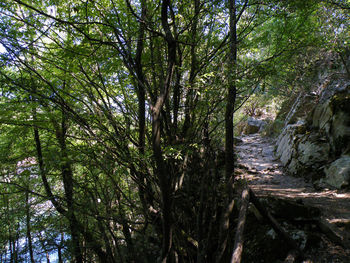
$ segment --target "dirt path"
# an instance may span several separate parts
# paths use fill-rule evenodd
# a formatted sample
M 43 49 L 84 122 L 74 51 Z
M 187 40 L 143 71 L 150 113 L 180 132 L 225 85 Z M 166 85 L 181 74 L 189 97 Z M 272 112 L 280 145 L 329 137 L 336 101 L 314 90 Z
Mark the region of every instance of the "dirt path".
M 274 144 L 271 140 L 264 138 L 257 134 L 242 137 L 243 142 L 237 145 L 236 148 L 238 155 L 238 168 L 236 171 L 241 177 L 246 179 L 251 188 L 258 197 L 275 197 L 288 200 L 292 200 L 305 205 L 319 208 L 321 212 L 320 221 L 325 222 L 327 230 L 322 230 L 322 243 L 321 247 L 309 250 L 305 254 L 306 261 L 302 262 L 312 263 L 321 262 L 327 263 L 344 262 L 350 262 L 350 192 L 325 189 L 317 191 L 311 183 L 305 182 L 303 178 L 297 178 L 286 175 L 281 164 L 274 155 Z M 338 236 L 334 239 L 334 235 Z
M 307 183 L 303 179 L 289 176 L 284 173 L 282 164 L 274 157 L 274 145 L 272 141 L 257 134 L 242 137 L 243 142 L 236 146 L 239 157 L 237 158 L 241 168 L 241 176 L 247 179 L 251 187 L 258 196 L 274 196 L 287 199 L 302 200 L 303 203 L 320 208 L 324 217 L 332 223 L 341 220 L 350 220 L 350 193 L 333 190 L 325 189 L 321 191 L 316 191 L 311 183 Z

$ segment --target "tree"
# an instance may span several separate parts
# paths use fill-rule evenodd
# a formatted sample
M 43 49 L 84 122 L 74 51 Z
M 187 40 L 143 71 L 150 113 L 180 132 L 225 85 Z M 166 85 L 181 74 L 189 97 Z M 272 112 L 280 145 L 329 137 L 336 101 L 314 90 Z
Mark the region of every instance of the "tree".
M 35 196 L 36 203 L 44 205 L 48 201 L 55 212 L 50 219 L 63 218 L 63 225 L 52 225 L 56 230 L 54 236 L 43 236 L 44 224 L 32 225 L 40 215 L 27 213 L 26 219 L 28 241 L 32 232 L 35 256 L 38 250 L 47 253 L 54 248 L 61 256 L 62 250 L 70 252 L 70 258 L 76 262 L 98 261 L 105 262 L 161 261 L 170 262 L 177 260 L 187 262 L 223 261 L 227 258 L 234 225 L 232 218 L 232 201 L 234 173 L 233 120 L 234 112 L 263 84 L 272 85 L 282 78 L 292 76 L 285 62 L 294 53 L 312 42 L 308 34 L 316 27 L 313 18 L 324 3 L 299 1 L 291 3 L 276 1 L 202 1 L 198 0 L 178 1 L 91 1 L 83 2 L 59 1 L 34 1 L 15 0 L 2 2 L 0 11 L 3 25 L 0 29 L 1 45 L 7 50 L 1 56 L 2 115 L 0 121 L 2 129 L 16 131 L 11 133 L 1 133 L 0 141 L 10 148 L 13 138 L 22 133 L 27 150 L 15 143 L 12 148 L 21 149 L 16 158 L 2 157 L 10 166 L 27 158 L 35 159 L 27 184 L 32 186 L 29 190 L 24 181 L 10 178 L 10 182 L 17 184 L 10 190 L 23 189 L 28 201 Z M 224 144 L 225 148 L 224 159 L 219 152 Z M 32 206 L 26 202 L 29 213 Z

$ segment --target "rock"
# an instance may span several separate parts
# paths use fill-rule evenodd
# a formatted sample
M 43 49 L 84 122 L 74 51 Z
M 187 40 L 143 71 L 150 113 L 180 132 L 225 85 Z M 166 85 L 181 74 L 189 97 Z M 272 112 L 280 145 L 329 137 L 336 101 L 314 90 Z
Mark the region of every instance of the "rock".
M 350 149 L 350 86 L 346 87 L 337 91 L 339 92 L 332 95 L 334 96 L 323 103 L 316 106 L 313 113 L 312 122 L 312 128 L 325 133 L 326 137 L 329 138 L 332 151 L 336 156 L 340 156 L 344 152 Z
M 264 119 L 259 119 L 252 117 L 248 117 L 247 121 L 241 121 L 238 123 L 237 123 L 235 128 L 238 134 L 243 134 L 248 135 L 262 132 L 265 128 L 267 125 L 267 121 L 271 121 L 270 119 L 262 120 Z
M 259 126 L 255 126 L 247 124 L 244 130 L 244 134 L 248 135 L 251 134 L 258 133 L 260 129 L 260 127 Z
M 265 147 L 267 148 L 263 148 L 262 151 L 262 156 L 265 157 L 269 157 L 273 159 L 274 157 L 274 151 L 273 147 Z
M 328 160 L 329 156 L 330 146 L 325 137 L 322 137 L 315 133 L 312 133 L 308 136 L 304 136 L 298 145 L 298 161 L 302 164 L 310 167 L 314 166 L 318 166 Z
M 246 124 L 246 122 L 242 121 L 241 121 L 237 123 L 235 127 L 235 130 L 236 128 L 238 134 L 241 135 L 242 135 L 243 132 L 245 128 Z
M 297 230 L 290 233 L 292 234 L 292 238 L 295 240 L 297 240 L 300 245 L 300 248 L 303 249 L 304 249 L 307 241 L 307 233 L 306 235 L 305 231 Z
M 248 123 L 248 125 L 262 127 L 260 126 L 264 126 L 266 123 L 265 121 L 254 118 L 253 117 L 249 117 L 247 121 Z
M 247 121 L 247 123 L 244 129 L 243 133 L 249 135 L 247 134 L 252 134 L 257 133 L 262 131 L 266 124 L 266 122 L 262 120 L 257 119 L 252 117 L 249 117 Z
M 304 123 L 299 124 L 288 125 L 284 131 L 278 139 L 277 143 L 276 156 L 279 157 L 283 165 L 287 167 L 287 171 L 291 174 L 301 176 L 306 174 L 310 177 L 313 177 L 313 173 L 319 173 L 318 169 L 329 159 L 330 149 L 330 144 L 326 137 L 316 132 L 306 132 Z
M 310 112 L 314 107 L 316 103 L 315 102 L 315 94 L 311 93 L 308 94 L 300 93 L 292 107 L 285 120 L 285 125 L 290 124 L 294 124 L 301 120 L 304 120 Z
M 350 181 L 350 155 L 344 155 L 330 164 L 329 167 L 325 168 L 324 171 L 326 175 L 324 182 L 335 188 L 339 189 L 349 185 Z
M 294 158 L 293 157 L 287 167 L 288 169 L 288 174 L 294 175 L 298 175 L 299 172 L 303 170 L 303 166 L 301 164 L 298 160 L 299 159 Z
M 242 139 L 238 137 L 234 137 L 234 144 L 237 145 L 243 143 L 243 140 Z
M 285 165 L 289 164 L 291 161 L 293 156 L 295 155 L 297 142 L 304 136 L 299 134 L 299 133 L 304 131 L 304 127 L 303 129 L 304 124 L 302 123 L 298 123 L 291 125 L 287 125 L 278 138 L 276 144 L 277 145 L 276 152 L 276 156 L 280 159 L 284 166 Z
M 327 133 L 329 133 L 330 127 L 330 122 L 332 118 L 332 111 L 328 102 L 323 104 L 317 105 L 314 110 L 312 121 L 312 126 L 317 129 L 323 130 Z
M 320 175 L 319 168 L 321 166 L 329 159 L 330 146 L 326 138 L 317 133 L 307 133 L 309 134 L 299 135 L 298 141 L 294 141 L 293 147 L 293 151 L 291 153 L 290 160 L 287 165 L 288 170 L 289 174 L 297 176 L 306 176 L 310 179 L 320 179 L 315 175 Z M 321 176 L 323 173 L 321 170 Z M 281 158 L 282 161 L 283 154 Z
M 336 113 L 333 117 L 332 122 L 332 127 L 330 136 L 332 148 L 333 152 L 337 155 L 339 155 L 343 152 L 344 152 L 350 148 L 350 109 L 349 112 L 340 111 Z M 350 102 L 349 100 L 349 104 L 350 106 Z
M 348 165 L 348 157 L 340 157 L 350 155 L 350 82 L 347 80 L 330 78 L 320 86 L 323 86 L 317 91 L 318 99 L 316 99 L 314 94 L 304 99 L 300 94 L 286 118 L 285 123 L 293 123 L 298 120 L 296 124 L 292 124 L 286 125 L 276 142 L 276 155 L 287 169 L 288 173 L 299 176 L 307 176 L 316 184 L 321 187 L 326 183 L 336 188 L 340 188 L 345 186 L 350 185 L 350 178 Z M 325 169 L 324 164 L 329 162 L 329 160 L 337 160 Z M 326 174 L 326 180 L 320 180 Z M 301 121 L 302 116 L 305 116 L 305 121 Z
M 344 92 L 350 85 L 350 81 L 349 80 L 339 79 L 334 79 L 328 78 L 330 79 L 326 79 L 324 84 L 320 86 L 317 92 L 318 93 L 320 98 L 319 99 L 320 103 L 323 103 L 332 98 L 335 94 Z

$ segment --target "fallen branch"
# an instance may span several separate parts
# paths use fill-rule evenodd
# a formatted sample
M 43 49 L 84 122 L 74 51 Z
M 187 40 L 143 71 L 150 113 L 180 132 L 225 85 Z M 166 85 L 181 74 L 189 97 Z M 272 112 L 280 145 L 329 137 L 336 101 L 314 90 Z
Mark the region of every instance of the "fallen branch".
M 336 227 L 326 219 L 322 217 L 318 220 L 318 225 L 324 234 L 333 242 L 347 249 L 350 248 L 350 242 L 349 237 L 347 234 Z
M 243 236 L 246 218 L 246 214 L 247 214 L 250 196 L 248 187 L 245 187 L 242 192 L 241 203 L 241 205 L 238 219 L 238 223 L 236 232 L 235 237 L 234 248 L 233 253 L 231 259 L 231 263 L 240 263 L 241 261 L 242 254 L 243 248 Z
M 295 250 L 298 254 L 298 255 L 302 255 L 299 247 L 295 240 L 292 239 L 289 235 L 270 213 L 267 209 L 260 201 L 256 196 L 253 191 L 249 188 L 250 200 L 258 210 L 261 214 L 263 216 L 266 218 L 272 227 L 276 232 L 278 234 L 285 239 L 285 240 L 291 248 Z

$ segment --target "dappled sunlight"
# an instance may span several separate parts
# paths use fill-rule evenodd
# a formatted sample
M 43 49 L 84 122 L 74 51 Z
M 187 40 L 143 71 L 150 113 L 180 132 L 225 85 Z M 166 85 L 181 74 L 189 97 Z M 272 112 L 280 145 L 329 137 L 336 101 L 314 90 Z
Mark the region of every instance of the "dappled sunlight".
M 348 193 L 344 194 L 340 194 L 336 193 L 336 190 L 327 190 L 319 192 L 306 192 L 310 189 L 302 188 L 284 188 L 278 185 L 264 185 L 260 184 L 262 185 L 252 185 L 251 188 L 257 191 L 262 197 L 264 192 L 291 198 L 302 198 L 300 197 L 307 198 L 331 198 L 335 200 L 339 199 L 348 200 L 350 201 L 350 194 Z
M 260 135 L 256 134 L 242 137 L 243 143 L 237 146 L 238 160 L 241 169 L 237 173 L 238 177 L 247 181 L 254 192 L 260 197 L 276 197 L 288 200 L 297 200 L 306 205 L 320 208 L 323 215 L 331 222 L 334 220 L 350 220 L 350 193 L 341 192 L 336 190 L 324 189 L 321 191 L 316 191 L 311 183 L 305 182 L 303 178 L 289 176 L 284 173 L 282 164 L 278 161 L 274 155 L 272 142 L 267 139 L 261 137 Z

